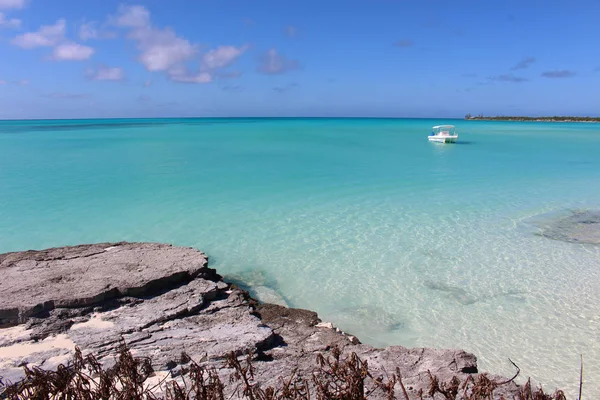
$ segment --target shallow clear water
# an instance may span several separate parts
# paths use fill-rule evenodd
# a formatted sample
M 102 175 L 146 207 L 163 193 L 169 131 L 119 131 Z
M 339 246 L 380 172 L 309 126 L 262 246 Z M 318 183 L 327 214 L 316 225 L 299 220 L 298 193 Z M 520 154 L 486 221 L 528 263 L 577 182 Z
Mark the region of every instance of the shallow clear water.
M 585 394 L 600 396 L 600 246 L 565 242 L 537 235 L 539 222 L 572 209 L 600 210 L 600 124 L 518 123 L 455 121 L 460 138 L 456 145 L 430 144 L 426 138 L 431 126 L 452 121 L 425 120 L 309 119 L 201 119 L 189 120 L 0 121 L 0 252 L 100 241 L 156 241 L 193 246 L 211 255 L 211 265 L 232 279 L 243 279 L 266 297 L 284 299 L 292 306 L 315 310 L 325 319 L 371 344 L 463 348 L 478 355 L 480 368 L 507 375 L 513 372 L 508 357 L 549 390 L 559 385 L 573 393 L 578 384 L 579 354 L 584 354 L 586 378 Z

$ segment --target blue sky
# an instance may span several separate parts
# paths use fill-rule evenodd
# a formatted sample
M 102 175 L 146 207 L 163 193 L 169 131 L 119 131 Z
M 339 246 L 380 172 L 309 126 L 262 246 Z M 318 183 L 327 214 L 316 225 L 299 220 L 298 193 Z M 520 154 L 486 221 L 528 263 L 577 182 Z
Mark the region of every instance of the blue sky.
M 500 115 L 600 115 L 600 0 L 543 1 L 323 0 L 252 0 L 149 0 L 134 2 L 107 0 L 0 0 L 0 118 L 66 118 L 182 116 L 336 116 L 461 117 L 468 112 Z

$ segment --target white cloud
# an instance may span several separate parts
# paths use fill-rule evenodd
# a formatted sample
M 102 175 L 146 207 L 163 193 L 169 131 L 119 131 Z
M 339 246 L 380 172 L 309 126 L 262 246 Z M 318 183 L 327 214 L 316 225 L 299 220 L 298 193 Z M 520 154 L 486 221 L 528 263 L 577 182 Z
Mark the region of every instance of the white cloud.
M 81 25 L 79 31 L 79 38 L 84 41 L 91 39 L 95 39 L 98 38 L 99 34 L 94 22 L 89 22 Z
M 272 48 L 261 56 L 260 65 L 259 63 L 258 71 L 265 74 L 281 74 L 293 70 L 298 69 L 300 66 L 298 60 L 292 60 L 288 59 L 283 55 L 278 53 L 276 49 Z
M 239 77 L 243 74 L 241 73 L 243 72 L 235 70 L 237 71 L 221 71 L 215 72 L 215 76 L 219 78 L 220 79 L 230 79 Z
M 88 22 L 84 22 L 79 28 L 79 32 L 78 33 L 80 40 L 85 41 L 93 39 L 113 39 L 117 37 L 116 32 L 104 29 L 103 27 L 99 28 L 97 26 L 97 22 L 93 21 Z
M 7 19 L 6 16 L 2 13 L 0 13 L 0 28 L 12 28 L 16 29 L 20 28 L 21 24 L 21 20 L 19 19 L 13 19 L 15 18 Z
M 229 46 L 222 46 L 209 51 L 203 55 L 202 60 L 203 66 L 208 69 L 213 69 L 222 68 L 227 66 L 231 64 L 240 56 L 244 53 L 247 48 L 246 46 L 241 47 Z
M 66 33 L 66 23 L 64 19 L 60 19 L 53 25 L 42 26 L 37 32 L 29 32 L 18 36 L 13 39 L 12 43 L 20 47 L 27 49 L 38 47 L 52 47 L 63 41 Z
M 26 0 L 0 0 L 0 9 L 16 9 L 23 8 L 26 4 Z
M 185 83 L 208 83 L 212 82 L 213 78 L 212 74 L 208 72 L 201 71 L 196 73 L 191 73 L 184 68 L 177 68 L 169 71 L 168 75 L 173 81 Z
M 137 5 L 133 6 L 120 6 L 117 17 L 113 17 L 113 23 L 119 26 L 131 28 L 128 37 L 136 42 L 140 54 L 138 58 L 148 71 L 156 72 L 160 71 L 165 72 L 173 80 L 181 82 L 201 82 L 208 81 L 213 78 L 202 74 L 194 75 L 190 74 L 185 67 L 185 63 L 197 54 L 197 46 L 180 37 L 170 28 L 159 29 L 151 25 L 150 18 L 150 12 L 143 6 Z
M 89 59 L 94 53 L 94 49 L 88 46 L 82 45 L 75 43 L 65 43 L 55 47 L 53 52 L 52 59 L 56 61 L 80 61 Z
M 29 84 L 29 81 L 25 79 L 23 79 L 19 81 L 18 84 L 22 86 L 25 86 Z
M 38 31 L 25 33 L 14 38 L 11 42 L 15 45 L 25 49 L 31 49 L 39 47 L 54 47 L 52 54 L 48 59 L 58 61 L 80 61 L 89 59 L 94 54 L 95 50 L 91 47 L 71 42 L 66 39 L 66 20 L 60 19 L 53 25 L 49 25 L 41 26 Z
M 0 85 L 5 85 L 6 83 L 6 81 L 2 80 L 0 80 Z
M 95 70 L 89 70 L 88 75 L 92 80 L 115 81 L 122 81 L 125 77 L 124 70 L 119 67 L 113 67 L 101 66 Z
M 160 29 L 149 26 L 148 27 L 138 28 L 134 30 L 130 33 L 129 37 L 136 41 L 138 48 L 141 52 L 139 59 L 148 71 L 166 71 L 188 60 L 197 53 L 197 47 L 185 39 L 178 37 L 170 28 Z
M 120 5 L 118 11 L 118 15 L 112 19 L 114 24 L 122 27 L 139 28 L 148 26 L 150 23 L 150 13 L 144 6 L 136 5 L 130 6 L 124 5 Z
M 129 29 L 128 38 L 134 41 L 139 52 L 138 59 L 149 72 L 164 72 L 172 81 L 191 83 L 207 83 L 212 81 L 215 75 L 215 70 L 226 67 L 231 64 L 246 51 L 246 47 L 221 46 L 207 52 L 200 58 L 200 67 L 194 71 L 190 71 L 187 66 L 188 62 L 198 55 L 198 46 L 186 39 L 177 35 L 171 28 L 158 28 L 151 23 L 150 12 L 143 6 L 138 5 L 128 6 L 121 5 L 118 10 L 117 15 L 111 18 L 111 24 Z
M 201 59 L 201 68 L 196 72 L 190 72 L 183 63 L 176 64 L 167 71 L 168 75 L 173 81 L 189 83 L 211 83 L 215 78 L 231 78 L 240 76 L 242 74 L 236 71 L 232 72 L 222 72 L 217 70 L 227 67 L 236 61 L 246 50 L 247 46 L 238 47 L 232 46 L 221 46 L 209 51 L 204 54 Z
M 139 61 L 150 71 L 166 71 L 177 66 L 192 57 L 196 52 L 198 48 L 185 39 L 179 37 L 170 28 L 160 29 L 153 27 L 150 22 L 150 12 L 144 7 L 139 5 L 129 6 L 121 5 L 118 10 L 118 14 L 112 18 L 113 24 L 123 27 L 130 28 L 129 38 L 135 41 L 140 52 Z
M 177 82 L 188 83 L 208 83 L 212 82 L 213 78 L 211 74 L 206 72 L 198 72 L 200 73 L 189 75 L 191 74 L 181 75 L 171 75 L 171 79 Z

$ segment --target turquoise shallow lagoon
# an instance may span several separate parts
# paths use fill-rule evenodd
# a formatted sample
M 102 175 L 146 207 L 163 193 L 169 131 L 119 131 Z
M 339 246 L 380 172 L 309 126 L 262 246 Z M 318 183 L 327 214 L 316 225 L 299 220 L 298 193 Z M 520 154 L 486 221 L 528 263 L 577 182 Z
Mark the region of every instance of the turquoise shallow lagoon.
M 573 394 L 578 386 L 579 354 L 584 353 L 586 380 L 583 397 L 600 395 L 600 245 L 564 242 L 538 235 L 540 222 L 571 210 L 600 210 L 600 124 L 454 121 L 461 138 L 456 145 L 439 145 L 426 141 L 431 126 L 453 120 L 335 119 L 158 119 L 146 120 L 0 121 L 0 252 L 102 241 L 156 241 L 196 247 L 211 256 L 211 265 L 230 278 L 245 280 L 260 297 L 319 312 L 320 316 L 371 344 L 462 348 L 478 355 L 480 368 L 507 375 L 513 372 L 509 357 L 548 390 L 560 385 Z

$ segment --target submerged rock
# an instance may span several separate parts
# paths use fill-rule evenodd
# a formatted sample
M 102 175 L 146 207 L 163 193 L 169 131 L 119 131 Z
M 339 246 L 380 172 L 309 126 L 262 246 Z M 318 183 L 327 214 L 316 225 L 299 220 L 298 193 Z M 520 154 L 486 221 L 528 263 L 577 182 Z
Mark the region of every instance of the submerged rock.
M 262 303 L 268 303 L 280 305 L 286 307 L 290 307 L 291 305 L 280 292 L 278 282 L 270 277 L 264 270 L 256 269 L 231 274 L 227 274 L 224 278 L 226 281 L 231 283 L 250 293 L 252 297 Z
M 446 283 L 446 282 L 426 280 L 423 285 L 428 289 L 429 289 L 439 292 L 456 301 L 463 306 L 468 306 L 479 302 L 486 301 L 497 298 L 510 298 L 514 300 L 522 300 L 523 296 L 527 292 L 516 289 L 492 292 L 493 291 L 488 292 L 484 295 L 476 295 L 461 287 Z
M 331 314 L 335 315 L 336 322 L 342 329 L 355 330 L 360 331 L 371 339 L 381 333 L 385 334 L 393 332 L 397 333 L 402 331 L 406 332 L 408 328 L 404 317 L 395 312 L 390 312 L 376 306 L 366 305 L 351 306 L 341 307 Z
M 567 215 L 555 216 L 549 219 L 536 221 L 533 223 L 538 227 L 539 231 L 537 235 L 551 239 L 572 243 L 579 243 L 600 245 L 600 211 L 588 210 L 578 210 L 572 211 Z
M 428 371 L 432 371 L 442 381 L 448 381 L 457 375 L 462 380 L 477 373 L 476 357 L 461 350 L 410 349 L 397 346 L 380 349 L 361 344 L 359 340 L 327 324 L 322 324 L 316 313 L 272 304 L 259 304 L 243 290 L 235 288 L 223 281 L 216 271 L 207 267 L 207 256 L 193 249 L 148 243 L 104 243 L 0 255 L 0 271 L 5 278 L 0 283 L 0 311 L 5 328 L 0 329 L 0 377 L 13 382 L 23 377 L 23 365 L 52 369 L 67 362 L 77 345 L 84 353 L 92 353 L 107 366 L 114 362 L 120 340 L 124 340 L 135 356 L 151 358 L 155 370 L 164 375 L 164 371 L 185 371 L 186 359 L 181 356 L 183 351 L 197 362 L 221 365 L 224 356 L 231 352 L 240 355 L 252 352 L 257 354 L 255 378 L 264 385 L 279 385 L 280 377 L 289 376 L 294 370 L 298 376 L 312 376 L 317 354 L 330 355 L 332 348 L 337 347 L 345 354 L 354 352 L 368 363 L 373 376 L 385 376 L 398 370 L 401 374 L 411 399 L 417 399 L 419 390 L 426 392 L 429 385 Z M 386 316 L 383 320 L 384 325 L 396 326 L 396 318 Z M 503 393 L 516 389 L 512 383 L 503 389 Z
M 463 305 L 469 305 L 473 304 L 477 302 L 477 298 L 471 294 L 466 290 L 460 287 L 451 285 L 444 282 L 438 282 L 427 280 L 423 283 L 426 288 L 444 293 L 455 300 L 459 303 Z

